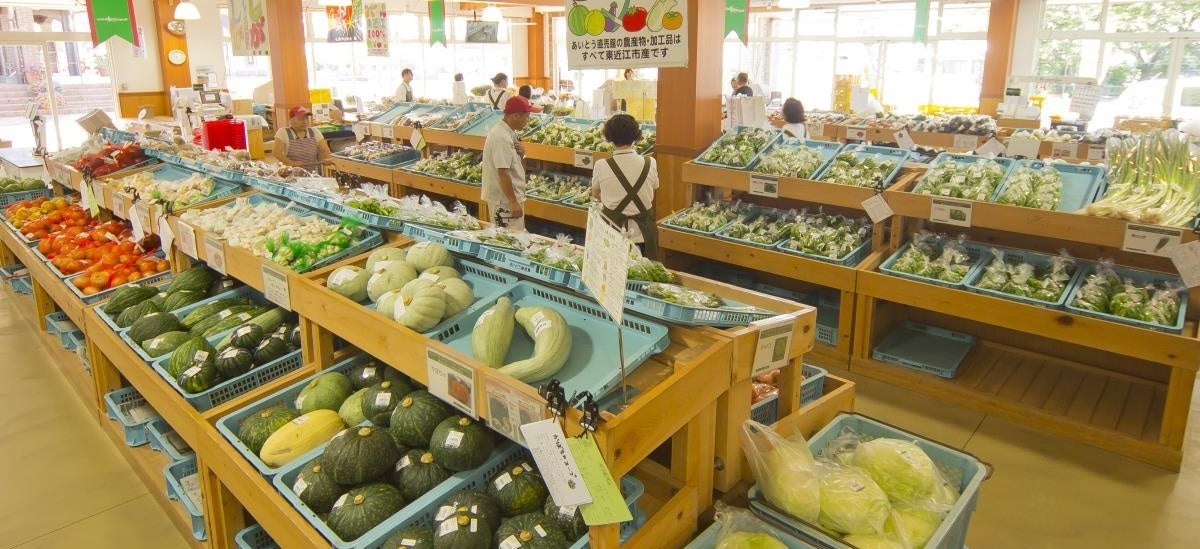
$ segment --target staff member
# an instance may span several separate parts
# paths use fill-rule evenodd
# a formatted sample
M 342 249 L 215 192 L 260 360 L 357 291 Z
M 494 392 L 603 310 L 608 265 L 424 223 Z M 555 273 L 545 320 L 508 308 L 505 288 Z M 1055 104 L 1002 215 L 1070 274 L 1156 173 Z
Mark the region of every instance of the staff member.
M 514 230 L 524 230 L 525 226 L 523 206 L 525 199 L 526 174 L 524 164 L 525 151 L 516 133 L 527 125 L 531 113 L 538 111 L 526 98 L 518 96 L 509 98 L 504 106 L 504 115 L 501 123 L 495 125 L 486 136 L 483 149 L 483 173 L 481 199 L 488 204 L 489 213 L 498 224 Z
M 592 196 L 603 204 L 602 213 L 618 227 L 627 231 L 632 241 L 640 245 L 644 258 L 658 259 L 658 239 L 653 208 L 654 199 L 659 180 L 655 159 L 639 155 L 633 148 L 633 144 L 642 137 L 639 123 L 629 114 L 616 114 L 606 121 L 602 130 L 604 138 L 615 146 L 612 157 L 594 166 L 592 181 Z
M 785 133 L 789 136 L 801 139 L 808 139 L 808 135 L 807 128 L 805 124 L 806 118 L 802 103 L 798 100 L 794 98 L 788 98 L 784 103 L 782 107 L 782 115 L 786 124 L 782 128 Z
M 395 91 L 395 100 L 398 102 L 408 102 L 410 103 L 414 101 L 414 96 L 411 82 L 413 79 L 413 71 L 408 68 L 402 69 L 402 81 Z
M 311 172 L 319 172 L 323 164 L 331 162 L 331 152 L 321 132 L 311 127 L 311 114 L 304 106 L 294 106 L 289 111 L 288 127 L 279 129 L 275 135 L 274 156 L 284 164 L 305 169 Z
M 507 90 L 508 84 L 508 78 L 506 74 L 501 72 L 496 74 L 491 80 L 494 87 L 485 93 L 485 98 L 494 110 L 501 110 L 506 108 L 507 102 L 511 95 Z
M 462 105 L 468 102 L 468 98 L 466 86 L 462 72 L 454 74 L 454 80 L 452 86 L 452 103 L 455 105 Z
M 754 91 L 749 84 L 748 74 L 745 72 L 739 72 L 731 83 L 735 88 L 734 95 L 743 95 L 749 97 L 754 95 Z

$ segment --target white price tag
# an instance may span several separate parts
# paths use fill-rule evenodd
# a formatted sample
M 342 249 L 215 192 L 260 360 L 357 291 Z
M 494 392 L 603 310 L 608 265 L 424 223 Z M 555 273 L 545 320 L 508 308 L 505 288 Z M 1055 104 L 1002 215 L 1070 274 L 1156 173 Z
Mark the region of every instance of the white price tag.
M 391 403 L 392 394 L 388 392 L 381 392 L 376 394 L 375 401 L 375 406 L 380 407 L 388 407 Z
M 935 198 L 931 200 L 931 206 L 930 221 L 965 227 L 971 227 L 972 205 L 970 202 L 964 201 L 940 199 Z
M 354 133 L 356 142 L 360 142 L 369 135 L 368 126 L 365 122 L 357 122 L 352 125 L 352 130 Z
M 126 195 L 119 193 L 113 193 L 112 207 L 112 211 L 115 216 L 122 219 L 129 219 L 129 210 L 130 206 L 129 199 Z
M 1165 249 L 1166 256 L 1170 257 L 1181 277 L 1185 286 L 1189 288 L 1200 286 L 1200 240 L 1187 243 Z
M 263 291 L 264 295 L 268 300 L 285 309 L 291 311 L 292 309 L 290 302 L 290 292 L 287 273 L 284 271 L 275 267 L 264 264 L 262 268 Z
M 808 132 L 811 136 L 825 136 L 825 124 L 820 121 L 814 121 L 812 122 L 807 122 Z
M 954 134 L 953 139 L 953 148 L 957 149 L 974 150 L 979 144 L 979 136 L 960 134 Z
M 591 503 L 592 499 L 575 459 L 568 447 L 565 435 L 558 421 L 552 418 L 521 426 L 521 431 L 542 476 L 556 504 L 563 505 L 580 505 Z
M 592 169 L 594 165 L 594 156 L 592 151 L 579 149 L 574 149 L 573 166 L 579 168 Z
M 594 298 L 609 314 L 618 325 L 621 321 L 624 307 L 624 292 L 627 279 L 629 255 L 632 245 L 626 236 L 611 225 L 596 208 L 589 210 L 585 232 L 590 236 L 585 240 L 582 275 L 582 280 Z
M 84 183 L 82 188 L 80 190 L 80 206 L 83 210 L 91 212 L 93 216 L 98 213 L 98 209 L 96 205 L 91 186 Z
M 390 139 L 394 138 L 394 128 L 391 124 L 380 125 L 380 131 L 381 137 L 385 138 Z
M 867 138 L 867 127 L 860 127 L 853 126 L 847 127 L 846 134 L 846 140 L 854 140 L 865 141 Z
M 111 205 L 106 202 L 104 193 L 105 185 L 100 180 L 93 180 L 91 184 L 95 201 L 95 205 L 102 208 L 111 209 Z
M 913 139 L 907 128 L 903 128 L 893 134 L 899 148 L 912 150 L 916 147 L 915 141 Z
M 774 198 L 778 198 L 779 177 L 775 175 L 766 174 L 751 172 L 749 175 L 749 191 L 751 195 L 761 196 Z
M 418 150 L 426 149 L 427 143 L 420 129 L 414 128 L 410 133 L 409 140 L 412 147 Z
M 1183 230 L 1151 225 L 1138 225 L 1130 223 L 1126 225 L 1126 229 L 1122 248 L 1124 251 L 1163 256 L 1167 255 L 1167 249 L 1179 246 L 1182 242 Z
M 203 239 L 203 245 L 205 252 L 206 261 L 209 267 L 223 275 L 228 275 L 227 271 L 224 244 L 214 235 L 206 235 Z
M 180 219 L 176 225 L 179 234 L 177 236 L 180 251 L 193 258 L 199 259 L 196 240 L 195 232 L 194 228 Z
M 1079 145 L 1076 143 L 1070 143 L 1056 142 L 1051 144 L 1050 158 L 1074 158 L 1077 156 Z
M 1106 158 L 1106 149 L 1105 145 L 1095 144 L 1089 144 L 1086 158 L 1090 161 L 1104 161 Z
M 172 257 L 170 251 L 175 237 L 166 217 L 159 217 L 157 223 L 158 227 L 157 227 L 160 238 L 160 245 L 163 250 L 168 253 L 168 257 Z
M 137 206 L 134 206 L 132 211 L 128 217 L 129 223 L 130 221 L 134 241 L 141 241 L 146 234 L 146 224 L 137 210 Z
M 1031 138 L 1013 137 L 1009 139 L 1006 149 L 1006 155 L 1010 157 L 1015 157 L 1020 156 L 1029 159 L 1034 159 L 1038 158 L 1041 144 L 1039 140 Z
M 863 208 L 866 212 L 873 223 L 879 223 L 891 217 L 895 213 L 887 203 L 882 194 L 877 193 L 873 196 L 865 200 L 861 203 Z
M 476 380 L 474 369 L 431 347 L 427 347 L 426 351 L 429 392 L 473 418 L 478 418 L 475 408 L 475 395 L 474 391 Z
M 787 366 L 790 361 L 790 353 L 795 320 L 795 314 L 785 314 L 753 322 L 750 325 L 758 328 L 758 340 L 755 350 L 755 356 L 752 371 L 752 376 L 756 376 L 764 372 Z
M 149 206 L 143 203 L 134 203 L 132 206 L 132 212 L 130 216 L 131 223 L 135 222 L 140 223 L 144 233 L 153 232 L 156 228 L 152 221 Z
M 995 157 L 1005 152 L 1005 146 L 997 139 L 993 137 L 982 145 L 975 149 L 975 152 L 986 157 Z
M 544 400 L 533 397 L 505 383 L 503 378 L 487 377 L 483 380 L 488 410 L 488 423 L 491 428 L 519 444 L 526 445 L 520 431 L 520 426 L 544 419 Z
M 464 437 L 463 432 L 452 430 L 447 433 L 444 442 L 445 447 L 456 449 L 459 448 Z

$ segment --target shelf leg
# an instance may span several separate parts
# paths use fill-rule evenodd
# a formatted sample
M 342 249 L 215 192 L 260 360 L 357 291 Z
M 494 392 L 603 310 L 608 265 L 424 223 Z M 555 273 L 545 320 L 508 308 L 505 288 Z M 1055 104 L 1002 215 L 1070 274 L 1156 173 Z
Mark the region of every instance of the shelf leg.
M 779 385 L 778 411 L 777 419 L 784 418 L 798 410 L 803 376 L 803 354 L 790 362 L 789 366 L 782 368 L 780 372 Z
M 31 282 L 35 304 L 35 308 L 37 316 L 37 322 L 40 330 L 46 333 L 47 329 L 44 323 L 44 317 L 49 314 L 57 311 L 58 307 L 50 295 L 45 290 L 41 284 L 35 277 L 31 277 Z
M 96 418 L 103 422 L 107 413 L 104 396 L 124 385 L 123 378 L 115 365 L 93 342 L 92 338 L 86 338 L 85 343 L 88 348 L 88 355 L 92 370 L 92 378 L 94 386 L 94 396 L 93 411 L 98 414 Z
M 317 364 L 322 368 L 331 365 L 334 360 L 333 334 L 307 318 L 300 317 L 300 321 L 302 337 L 302 357 L 305 364 Z
M 853 354 L 853 346 L 854 324 L 856 317 L 856 300 L 854 292 L 846 291 L 841 291 L 839 305 L 838 338 L 836 348 L 839 354 L 849 357 Z
M 745 421 L 750 418 L 752 381 L 748 378 L 733 384 L 727 392 L 719 397 L 716 406 L 717 417 L 724 418 L 724 428 L 718 428 L 715 433 L 715 458 L 721 460 L 714 472 L 714 485 L 717 490 L 725 492 L 738 484 L 747 473 L 744 467 L 745 463 L 740 445 L 740 432 Z
M 18 261 L 16 257 L 6 244 L 0 243 L 0 265 L 11 265 L 17 263 Z
M 707 509 L 712 503 L 713 484 L 712 465 L 714 461 L 716 410 L 717 406 L 715 402 L 697 414 L 684 428 L 681 432 L 672 437 L 671 464 L 672 476 L 683 481 L 685 487 L 697 489 L 696 504 L 698 509 Z
M 241 504 L 225 486 L 213 471 L 208 469 L 201 460 L 198 465 L 204 503 L 210 549 L 232 549 L 237 547 L 234 536 L 245 527 L 244 509 Z
M 874 298 L 858 293 L 855 298 L 855 315 L 859 320 L 859 329 L 854 331 L 854 337 L 851 343 L 851 365 L 854 358 L 869 358 L 870 354 L 871 338 L 875 328 L 874 310 L 876 305 Z
M 1180 450 L 1183 445 L 1196 374 L 1195 371 L 1182 368 L 1172 368 L 1169 379 L 1161 429 L 1159 439 L 1159 443 L 1175 450 Z

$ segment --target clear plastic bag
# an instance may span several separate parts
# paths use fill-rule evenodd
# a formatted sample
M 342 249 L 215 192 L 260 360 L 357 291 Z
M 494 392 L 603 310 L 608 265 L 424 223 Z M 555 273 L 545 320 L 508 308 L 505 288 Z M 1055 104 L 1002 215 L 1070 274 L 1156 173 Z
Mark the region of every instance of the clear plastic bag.
M 717 549 L 787 549 L 787 545 L 777 538 L 778 531 L 757 518 L 750 512 L 744 509 L 728 506 L 719 501 L 715 503 L 715 522 L 720 525 L 720 530 L 715 547 Z
M 883 534 L 885 524 L 891 513 L 891 506 L 887 495 L 866 470 L 832 461 L 819 461 L 816 466 L 820 479 L 820 502 L 819 523 L 821 527 L 842 534 Z
M 791 515 L 816 525 L 820 510 L 820 484 L 815 462 L 805 440 L 798 436 L 793 439 L 784 438 L 769 427 L 755 421 L 745 421 L 741 435 L 742 448 L 752 469 L 753 475 L 768 502 Z

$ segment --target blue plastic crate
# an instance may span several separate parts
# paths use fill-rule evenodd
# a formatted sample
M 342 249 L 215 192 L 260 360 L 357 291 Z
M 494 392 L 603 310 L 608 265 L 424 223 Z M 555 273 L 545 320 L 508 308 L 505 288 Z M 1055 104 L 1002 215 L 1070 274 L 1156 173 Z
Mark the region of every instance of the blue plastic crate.
M 709 308 L 680 305 L 645 294 L 642 289 L 646 283 L 641 281 L 629 281 L 635 290 L 627 289 L 624 296 L 625 309 L 646 315 L 652 318 L 662 318 L 677 324 L 700 326 L 716 326 L 721 327 L 740 326 L 777 315 L 777 313 L 726 299 L 726 306 L 719 308 Z M 580 292 L 590 295 L 585 287 Z
M 279 547 L 261 526 L 256 524 L 248 527 L 240 531 L 235 537 L 235 543 L 239 549 L 279 549 Z
M 893 168 L 884 178 L 882 183 L 885 187 L 889 186 L 910 156 L 911 150 L 855 144 L 845 144 L 838 153 L 851 152 L 859 159 L 870 157 L 891 161 L 895 164 Z M 823 182 L 826 174 L 833 162 L 831 161 L 825 164 L 818 173 L 814 175 L 812 179 Z
M 817 547 L 770 525 L 760 520 L 756 531 L 762 531 L 782 543 L 788 549 L 817 549 Z M 704 530 L 695 538 L 684 547 L 684 549 L 715 549 L 720 539 L 722 529 L 720 523 L 714 523 Z
M 56 311 L 45 315 L 44 320 L 47 331 L 50 335 L 57 335 L 61 346 L 70 351 L 74 351 L 83 341 L 83 333 L 81 329 L 72 322 L 64 312 L 60 311 Z
M 979 244 L 968 242 L 966 246 L 968 255 L 972 262 L 967 273 L 961 281 L 957 283 L 948 282 L 938 279 L 933 279 L 895 270 L 892 267 L 895 263 L 908 249 L 912 245 L 911 241 L 906 243 L 900 249 L 881 264 L 878 270 L 890 275 L 936 285 L 959 289 L 965 286 L 966 281 L 970 280 L 976 270 L 981 269 L 986 260 L 987 248 Z
M 987 272 L 987 267 L 994 261 L 995 257 L 989 250 L 985 255 L 979 266 L 966 281 L 966 287 L 974 292 L 1034 305 L 1057 309 L 1062 308 L 1071 289 L 1076 285 L 1084 270 L 1084 266 L 1078 262 L 1075 263 L 1074 270 L 1065 286 L 1063 291 L 1055 301 L 1045 301 L 1029 297 L 1020 296 L 995 290 L 978 287 L 979 282 Z M 1035 252 L 1011 249 L 997 249 L 1002 253 L 1002 257 L 1005 262 L 1026 263 L 1033 265 L 1035 269 L 1048 268 L 1054 260 L 1054 256 Z
M 256 176 L 246 176 L 244 182 L 247 185 L 263 192 L 282 197 L 285 194 L 286 182 L 282 180 Z
M 502 111 L 496 110 L 490 110 L 472 118 L 470 122 L 459 127 L 455 133 L 478 136 L 486 136 L 490 131 L 503 117 Z
M 451 131 L 450 124 L 458 121 L 480 112 L 493 110 L 489 104 L 478 102 L 469 102 L 456 108 L 434 123 L 426 126 L 430 128 Z
M 228 179 L 223 173 L 215 174 L 208 170 L 203 171 L 213 178 L 213 188 L 209 195 L 183 208 L 191 207 L 239 193 L 241 189 L 237 183 Z M 152 179 L 177 182 L 184 180 L 195 175 L 196 171 L 171 164 L 160 164 L 140 173 L 153 173 Z M 128 195 L 122 187 L 117 186 L 121 177 L 111 177 L 106 180 L 113 184 L 113 191 Z M 142 197 L 144 201 L 150 197 Z
M 809 439 L 809 446 L 815 455 L 824 450 L 832 441 L 845 432 L 852 432 L 876 438 L 884 437 L 912 441 L 920 447 L 939 468 L 956 471 L 961 479 L 958 487 L 960 496 L 925 546 L 926 549 L 960 549 L 964 547 L 970 519 L 977 505 L 981 484 L 990 474 L 990 467 L 970 454 L 858 414 L 842 413 Z M 821 548 L 838 549 L 855 549 L 851 545 L 817 527 L 776 508 L 764 499 L 754 485 L 748 495 L 751 509 L 757 514 L 767 518 L 788 532 Z
M 727 233 L 737 224 L 740 223 L 752 222 L 763 216 L 771 216 L 775 217 L 777 221 L 784 220 L 788 217 L 788 213 L 783 211 L 770 208 L 753 208 L 739 220 L 733 221 L 714 233 L 714 237 L 752 247 L 772 249 L 776 249 L 778 245 L 786 239 L 788 232 L 784 231 L 772 243 L 761 243 L 731 236 Z
M 948 379 L 953 379 L 961 362 L 972 349 L 976 338 L 972 335 L 905 320 L 901 325 L 889 332 L 872 351 L 872 359 L 894 364 Z
M 568 286 L 574 272 L 552 267 L 538 263 L 517 253 L 490 247 L 481 247 L 480 252 L 481 259 L 522 275 L 541 281 L 561 286 Z
M 394 168 L 405 163 L 421 159 L 421 154 L 415 149 L 406 147 L 394 153 L 381 157 L 375 159 L 369 162 L 371 164 L 390 168 Z
M 372 213 L 352 207 L 340 202 L 331 199 L 326 201 L 325 208 L 329 211 L 337 215 L 354 219 L 359 221 L 366 225 L 392 231 L 397 231 L 402 229 L 406 225 L 402 219 L 389 217 Z
M 799 149 L 803 147 L 815 150 L 820 157 L 821 161 L 813 172 L 807 176 L 799 179 L 813 179 L 839 151 L 842 147 L 841 143 L 812 140 L 804 140 L 781 135 L 777 140 L 771 143 L 761 151 L 749 168 L 753 172 L 757 172 L 757 168 L 761 162 L 763 156 L 777 148 Z
M 133 447 L 144 445 L 148 442 L 148 435 L 146 429 L 147 424 L 160 416 L 133 387 L 124 387 L 105 394 L 104 399 L 109 419 L 120 422 L 124 431 L 126 445 Z M 142 414 L 146 417 L 138 417 Z
M 1079 274 L 1075 286 L 1069 289 L 1065 304 L 1067 310 L 1073 313 L 1109 321 L 1135 326 L 1152 330 L 1177 334 L 1182 333 L 1185 321 L 1188 303 L 1188 292 L 1186 291 L 1181 295 L 1178 315 L 1175 324 L 1167 326 L 1106 313 L 1087 310 L 1073 306 L 1079 292 L 1085 284 L 1087 276 L 1093 274 L 1099 268 L 1098 264 L 1080 265 Z M 1177 276 L 1170 274 L 1139 270 L 1125 267 L 1114 266 L 1114 270 L 1119 277 L 1130 280 L 1139 285 L 1154 284 L 1170 284 L 1174 287 L 1183 287 L 1182 280 Z
M 752 404 L 750 412 L 750 419 L 756 422 L 766 425 L 773 425 L 778 419 L 779 396 L 777 392 L 756 403 Z
M 296 203 L 323 210 L 327 209 L 327 199 L 324 195 L 304 190 L 291 186 L 285 186 L 283 189 L 283 196 Z
M 1027 167 L 1037 170 L 1050 166 L 1059 171 L 1062 179 L 1061 195 L 1055 211 L 1072 212 L 1082 209 L 1096 200 L 1106 177 L 1105 167 L 1101 166 L 1088 166 L 1072 164 L 1061 162 L 1048 162 L 1041 160 L 1020 160 L 1009 170 L 993 196 L 992 201 L 998 201 L 1010 183 L 1010 179 L 1020 167 Z
M 818 312 L 816 322 L 816 331 L 815 338 L 818 342 L 835 347 L 838 345 L 839 333 L 840 313 L 839 309 L 826 307 L 817 304 L 817 308 Z
M 190 393 L 182 389 L 176 380 L 167 373 L 166 367 L 170 354 L 154 362 L 152 366 L 157 373 L 190 404 L 198 411 L 205 411 L 254 389 L 268 382 L 300 368 L 303 362 L 300 351 L 296 350 L 266 364 L 255 367 L 248 372 L 232 379 L 223 381 L 200 393 Z M 221 336 L 209 338 L 210 343 L 214 344 L 220 340 Z
M 179 501 L 187 511 L 192 520 L 192 534 L 195 539 L 202 541 L 207 539 L 206 526 L 202 501 L 196 501 L 190 493 L 184 488 L 183 479 L 198 473 L 196 458 L 193 456 L 182 461 L 167 465 L 164 469 L 164 475 L 167 486 L 167 494 L 170 499 Z
M 931 165 L 931 167 L 936 166 L 944 162 L 953 162 L 959 164 L 960 166 L 969 164 L 978 163 L 988 160 L 993 160 L 1003 168 L 1003 172 L 995 187 L 988 197 L 989 201 L 994 201 L 998 195 L 998 192 L 1005 186 L 1005 181 L 1011 173 L 1013 168 L 1018 163 L 1014 159 L 999 157 L 989 159 L 989 158 L 977 155 L 942 152 L 937 155 Z M 918 185 L 931 175 L 928 170 L 920 179 L 917 184 Z
M 186 443 L 162 417 L 150 422 L 147 426 L 148 442 L 153 450 L 166 454 L 172 462 L 182 461 L 194 455 L 194 451 Z
M 711 236 L 720 231 L 741 217 L 740 215 L 729 222 L 722 225 L 711 231 L 703 231 L 684 226 L 676 225 L 674 221 L 686 214 L 696 206 L 689 206 L 689 207 L 674 213 L 661 221 L 660 225 L 664 226 L 671 229 L 690 233 L 705 236 Z
M 620 369 L 616 367 L 613 350 L 617 348 L 617 332 L 611 319 L 602 307 L 592 301 L 559 291 L 522 281 L 511 285 L 504 293 L 517 306 L 551 306 L 561 314 L 571 329 L 572 343 L 571 354 L 563 368 L 554 376 L 569 394 L 587 390 L 600 399 L 620 384 Z M 664 350 L 669 344 L 668 330 L 665 325 L 629 315 L 622 317 L 622 327 L 626 372 L 631 374 L 649 357 Z M 457 321 L 430 336 L 470 356 L 470 335 L 478 317 L 494 304 L 494 300 L 478 301 Z M 532 351 L 532 342 L 525 338 L 515 338 L 509 352 L 509 358 L 529 356 Z
M 818 399 L 824 394 L 824 383 L 827 375 L 827 371 L 821 368 L 807 364 L 804 364 L 802 368 L 803 379 L 801 385 L 800 405 L 803 406 Z
M 384 111 L 368 119 L 369 121 L 384 124 L 388 124 L 396 117 L 406 113 L 413 109 L 416 104 L 409 102 L 400 102 L 394 104 Z
M 24 191 L 5 193 L 0 194 L 0 207 L 4 207 L 24 200 L 33 199 L 44 197 L 47 198 L 51 197 L 53 191 L 49 188 L 39 189 Z
M 746 164 L 741 166 L 735 165 L 729 165 L 701 160 L 709 151 L 719 146 L 722 140 L 727 136 L 751 129 L 761 129 L 743 126 L 739 126 L 728 130 L 692 161 L 697 164 L 726 168 L 745 170 L 754 165 L 762 151 L 769 147 L 783 135 L 781 130 L 775 129 L 770 130 L 771 135 L 764 144 L 761 149 L 752 156 Z
M 853 250 L 842 257 L 837 259 L 811 254 L 794 249 L 787 246 L 791 237 L 784 237 L 775 247 L 778 251 L 789 254 L 795 255 L 809 259 L 831 263 L 846 266 L 855 266 L 864 260 L 871 250 L 871 240 L 867 239 L 861 244 Z
M 344 372 L 357 365 L 375 360 L 368 355 L 362 354 L 344 360 L 316 374 L 289 386 L 231 413 L 227 414 L 216 422 L 217 429 L 234 448 L 263 475 L 269 478 L 277 474 L 282 468 L 271 467 L 262 462 L 260 458 L 238 439 L 237 433 L 244 419 L 273 406 L 283 406 L 294 408 L 295 398 L 307 384 L 321 374 L 335 371 Z
M 11 265 L 0 267 L 0 276 L 9 286 L 12 291 L 19 294 L 30 294 L 32 290 L 31 278 L 28 271 L 23 265 L 18 264 Z M 15 274 L 23 271 L 23 274 Z

